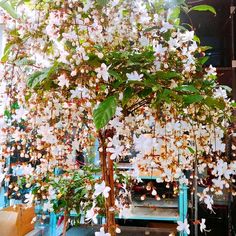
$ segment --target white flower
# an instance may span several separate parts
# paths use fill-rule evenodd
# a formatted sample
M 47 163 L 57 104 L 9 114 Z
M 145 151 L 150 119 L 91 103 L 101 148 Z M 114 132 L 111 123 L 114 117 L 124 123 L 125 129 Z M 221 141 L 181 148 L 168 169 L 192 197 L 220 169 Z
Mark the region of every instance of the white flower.
M 178 48 L 180 47 L 180 43 L 179 43 L 178 39 L 169 38 L 171 39 L 168 41 L 169 49 L 173 51 L 174 51 Z
M 17 121 L 21 121 L 22 118 L 24 120 L 28 117 L 26 116 L 28 113 L 28 111 L 22 107 L 20 107 L 20 108 L 15 110 L 15 115 L 13 115 L 13 119 L 15 119 Z
M 112 160 L 116 159 L 120 154 L 121 156 L 123 149 L 124 151 L 124 146 L 117 146 L 113 148 L 107 148 L 107 151 L 111 153 L 110 159 Z
M 162 28 L 160 30 L 161 33 L 164 33 L 171 29 L 173 29 L 173 25 L 167 22 L 163 21 L 162 22 Z
M 101 227 L 100 230 L 100 232 L 95 232 L 95 236 L 110 236 L 110 233 L 105 233 L 104 228 L 105 227 Z
M 77 87 L 75 90 L 70 90 L 71 94 L 71 99 L 76 98 L 76 97 L 81 98 L 81 95 L 83 90 L 82 89 Z
M 165 54 L 165 53 L 167 50 L 167 48 L 162 46 L 161 44 L 157 44 L 159 45 L 155 45 L 154 48 L 155 55 L 161 55 Z
M 135 150 L 140 152 L 141 153 L 145 155 L 148 154 L 152 151 L 154 145 L 154 141 L 153 138 L 145 134 L 141 134 L 138 138 L 134 135 L 134 138 Z
M 34 195 L 30 192 L 29 194 L 25 194 L 25 198 L 24 202 L 30 205 L 33 203 L 34 199 Z
M 48 201 L 49 202 L 44 203 L 43 206 L 43 211 L 46 211 L 53 212 L 54 208 L 53 210 L 53 204 Z
M 112 7 L 114 7 L 119 4 L 120 0 L 113 0 L 111 3 Z
M 236 174 L 236 161 L 232 161 L 229 166 L 229 167 L 232 172 L 232 173 Z
M 85 5 L 84 3 L 84 6 L 83 11 L 86 12 L 91 8 L 92 8 L 94 3 L 90 0 L 87 0 L 86 3 Z
M 120 227 L 119 229 L 117 226 L 116 231 L 116 233 L 119 233 L 117 234 L 121 233 Z
M 72 146 L 73 150 L 81 151 L 80 150 L 80 145 L 81 145 L 79 141 L 76 139 L 72 142 Z
M 194 37 L 194 31 L 187 31 L 181 35 L 182 42 L 185 42 L 192 41 Z
M 131 214 L 131 212 L 130 208 L 125 207 L 121 206 L 119 208 L 119 218 L 129 218 Z
M 34 171 L 34 169 L 31 165 L 30 163 L 29 165 L 25 166 L 23 166 L 22 170 L 22 174 L 25 175 L 32 175 Z
M 55 189 L 51 186 L 49 186 L 48 193 L 49 194 L 48 198 L 49 200 L 53 200 L 56 199 L 57 195 Z
M 109 125 L 110 125 L 115 128 L 118 128 L 123 126 L 123 125 L 120 121 L 118 117 L 117 117 L 113 118 L 113 119 L 109 121 Z
M 86 217 L 86 221 L 91 221 L 92 219 L 93 223 L 97 224 L 98 222 L 97 217 L 98 213 L 95 211 L 93 207 L 89 210 L 88 210 L 85 217 Z
M 6 174 L 0 173 L 0 174 L 0 186 L 1 186 L 3 179 L 4 181 L 5 175 Z
M 228 98 L 226 90 L 221 87 L 217 88 L 214 92 L 213 96 L 215 97 L 213 98 L 222 98 L 227 99 Z
M 206 69 L 207 75 L 211 75 L 216 76 L 217 75 L 216 68 L 211 65 L 207 68 Z
M 141 81 L 141 79 L 143 76 L 143 74 L 138 74 L 137 71 L 133 71 L 135 72 L 127 73 L 126 74 L 126 75 L 128 79 L 127 81 Z
M 147 37 L 143 36 L 139 39 L 139 41 L 142 47 L 143 45 L 144 47 L 149 45 L 149 41 Z
M 65 86 L 68 88 L 70 84 L 69 85 L 69 80 L 67 79 L 66 78 L 65 74 L 63 74 L 59 76 L 58 79 L 59 82 L 58 85 L 63 88 Z
M 213 169 L 212 174 L 220 177 L 223 176 L 227 179 L 230 179 L 230 175 L 233 173 L 232 170 L 228 169 L 228 165 L 227 162 L 222 161 L 224 160 L 220 160 L 217 162 L 217 166 Z
M 204 219 L 201 219 L 200 226 L 200 231 L 202 232 L 206 230 L 206 224 L 205 226 L 206 219 L 202 218 Z
M 71 77 L 72 75 L 73 77 L 77 75 L 77 71 L 75 70 L 74 69 L 71 73 Z
M 103 78 L 103 80 L 108 81 L 109 75 L 108 71 L 111 65 L 107 67 L 107 65 L 103 63 L 102 62 L 101 67 L 95 69 L 95 71 L 97 74 L 97 78 Z
M 49 124 L 45 124 L 47 125 L 43 125 L 39 127 L 38 132 L 39 135 L 42 135 L 42 141 L 48 142 L 52 144 L 56 142 L 56 137 L 52 134 L 53 130 L 53 127 L 50 127 Z
M 223 180 L 220 178 L 216 179 L 212 179 L 213 184 L 214 182 L 215 187 L 220 187 L 218 188 L 223 189 L 225 184 L 226 184 L 225 180 Z
M 225 147 L 226 147 L 225 143 L 223 143 L 220 139 L 216 139 L 215 142 L 214 144 L 213 142 L 212 148 L 213 146 L 213 151 L 218 151 L 225 152 Z
M 184 222 L 180 221 L 177 221 L 178 226 L 177 229 L 180 233 L 181 232 L 185 233 L 190 234 L 189 225 L 187 221 L 187 219 L 185 219 Z
M 157 192 L 154 188 L 151 193 L 154 197 L 155 196 L 157 195 Z
M 156 61 L 155 59 L 154 64 L 156 68 L 156 70 L 160 70 L 161 68 L 161 62 L 157 60 Z
M 79 86 L 74 90 L 70 90 L 71 94 L 71 99 L 76 98 L 76 97 L 79 98 L 84 98 L 88 97 L 88 90 L 85 88 L 79 87 Z
M 100 195 L 100 194 L 104 194 L 102 195 L 106 198 L 108 198 L 109 194 L 109 192 L 111 189 L 110 187 L 106 186 L 105 185 L 105 181 L 101 181 L 103 182 L 100 184 L 96 183 L 95 185 L 95 189 L 94 196 L 96 197 Z
M 207 206 L 207 209 L 211 210 L 212 212 L 213 210 L 212 206 L 214 202 L 213 200 L 213 197 L 209 195 L 205 194 L 207 193 L 202 193 L 204 194 L 200 197 L 199 201 L 203 201 Z

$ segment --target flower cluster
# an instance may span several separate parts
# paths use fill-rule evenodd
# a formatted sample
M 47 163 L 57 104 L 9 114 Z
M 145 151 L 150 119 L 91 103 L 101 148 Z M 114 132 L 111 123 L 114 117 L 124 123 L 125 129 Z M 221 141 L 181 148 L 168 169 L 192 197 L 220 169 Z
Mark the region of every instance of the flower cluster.
M 95 180 L 93 171 L 89 170 L 91 175 L 81 174 L 75 156 L 77 151 L 83 153 L 87 158 L 95 155 L 94 144 L 102 132 L 105 138 L 103 146 L 100 142 L 99 152 L 108 152 L 111 160 L 117 162 L 128 157 L 133 168 L 128 174 L 136 179 L 149 173 L 158 177 L 157 181 L 169 183 L 178 180 L 183 183 L 191 185 L 193 177 L 193 163 L 197 164 L 198 172 L 211 178 L 200 198 L 212 209 L 212 193 L 222 194 L 222 188 L 230 188 L 231 176 L 236 174 L 235 162 L 230 163 L 225 152 L 225 134 L 230 122 L 231 106 L 225 90 L 217 84 L 215 68 L 203 66 L 205 59 L 204 54 L 205 48 L 201 47 L 193 31 L 180 26 L 176 8 L 170 8 L 166 14 L 166 5 L 160 1 L 150 5 L 148 1 L 124 1 L 120 0 L 104 1 L 85 0 L 81 1 L 68 0 L 46 1 L 35 0 L 25 3 L 21 1 L 18 6 L 18 17 L 15 19 L 4 14 L 2 19 L 6 26 L 7 43 L 0 69 L 0 94 L 2 110 L 0 116 L 0 136 L 3 149 L 2 156 L 4 160 L 17 155 L 19 165 L 14 167 L 16 171 L 21 168 L 24 186 L 33 187 L 34 191 L 26 196 L 29 203 L 39 200 L 44 200 L 43 209 L 51 211 L 55 208 L 62 209 L 65 202 L 72 202 L 68 210 L 87 211 L 86 219 L 96 223 L 96 216 L 100 213 L 104 199 L 108 198 L 111 188 L 102 180 Z M 129 195 L 126 191 L 124 183 L 120 183 L 122 191 L 116 191 L 120 197 L 114 202 L 122 215 L 126 210 L 125 198 Z M 18 183 L 12 183 L 13 189 L 20 196 Z M 54 176 L 57 168 L 62 170 L 62 178 Z M 81 185 L 81 189 L 74 185 L 81 179 L 85 180 Z M 108 235 L 103 229 L 95 235 Z M 106 136 L 106 130 L 112 130 L 112 135 Z M 188 232 L 188 226 L 183 229 Z M 87 191 L 83 191 L 87 184 Z

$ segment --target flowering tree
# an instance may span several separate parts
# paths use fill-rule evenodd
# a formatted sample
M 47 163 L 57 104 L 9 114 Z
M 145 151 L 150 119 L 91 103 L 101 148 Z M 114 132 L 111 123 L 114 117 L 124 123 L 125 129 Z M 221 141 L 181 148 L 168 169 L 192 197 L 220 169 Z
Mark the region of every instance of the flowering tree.
M 190 186 L 197 191 L 197 174 L 210 170 L 211 180 L 199 197 L 212 211 L 213 193 L 222 194 L 223 189 L 231 189 L 231 176 L 236 172 L 236 162 L 230 163 L 225 153 L 225 134 L 230 121 L 231 111 L 231 102 L 227 97 L 226 90 L 217 84 L 215 68 L 202 66 L 207 59 L 204 52 L 207 48 L 200 46 L 200 42 L 193 32 L 180 25 L 179 15 L 182 8 L 185 12 L 192 10 L 215 10 L 208 6 L 187 7 L 183 0 L 169 6 L 165 1 L 148 1 L 96 0 L 39 1 L 35 0 L 16 3 L 17 14 L 11 9 L 11 16 L 2 12 L 2 21 L 6 24 L 7 44 L 2 58 L 1 71 L 1 97 L 4 109 L 1 118 L 1 138 L 4 159 L 17 152 L 25 159 L 24 170 L 24 175 L 21 179 L 21 186 L 34 189 L 26 196 L 29 203 L 42 200 L 44 210 L 57 211 L 64 209 L 67 216 L 72 209 L 85 213 L 88 221 L 96 222 L 96 215 L 104 213 L 108 222 L 96 235 L 114 235 L 118 230 L 114 218 L 117 211 L 121 216 L 127 213 L 129 181 L 130 177 L 139 181 L 139 176 L 154 169 L 158 181 L 167 183 L 177 180 Z M 99 140 L 99 148 L 101 171 L 100 179 L 95 178 L 96 169 L 88 165 L 85 169 L 79 171 L 74 159 L 76 150 L 87 155 L 93 153 L 94 141 Z M 114 163 L 128 156 L 133 167 L 130 173 L 117 173 L 114 181 Z M 179 231 L 189 233 L 187 219 L 178 226 Z M 59 167 L 65 172 L 56 178 L 54 169 Z M 19 183 L 13 183 L 11 187 L 19 194 Z M 190 172 L 193 180 L 186 178 L 186 171 Z M 201 221 L 201 229 L 205 230 L 205 221 Z M 158 195 L 153 187 L 152 194 Z

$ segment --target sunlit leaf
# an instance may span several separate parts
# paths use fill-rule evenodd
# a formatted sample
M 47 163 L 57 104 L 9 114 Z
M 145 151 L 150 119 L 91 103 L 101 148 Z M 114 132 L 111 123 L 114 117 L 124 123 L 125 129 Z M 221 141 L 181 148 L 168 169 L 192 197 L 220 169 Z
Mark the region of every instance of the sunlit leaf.
M 184 95 L 184 101 L 186 105 L 191 105 L 189 104 L 200 102 L 202 99 L 203 101 L 203 96 L 196 94 L 194 95 Z
M 208 11 L 216 15 L 216 10 L 214 9 L 215 8 L 209 5 L 198 5 L 196 6 L 195 6 L 189 9 L 189 13 L 191 11 Z
M 114 115 L 116 111 L 117 103 L 116 97 L 114 96 L 110 96 L 105 100 L 99 104 L 99 105 L 93 112 L 93 117 L 94 123 L 96 127 L 98 130 L 104 127 L 110 120 Z
M 8 0 L 3 0 L 1 1 L 0 2 L 0 7 L 6 11 L 6 12 L 14 18 L 18 18 L 17 12 L 15 10 L 9 2 Z
M 183 85 L 176 87 L 177 92 L 178 91 L 187 92 L 194 92 L 195 93 L 199 92 L 198 89 L 197 89 L 192 85 Z

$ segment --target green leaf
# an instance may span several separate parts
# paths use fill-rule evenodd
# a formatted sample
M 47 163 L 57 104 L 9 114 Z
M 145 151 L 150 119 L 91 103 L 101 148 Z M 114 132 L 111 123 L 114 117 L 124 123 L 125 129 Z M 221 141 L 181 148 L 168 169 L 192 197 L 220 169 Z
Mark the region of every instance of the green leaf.
M 178 73 L 173 71 L 166 71 L 168 72 L 162 71 L 158 71 L 158 73 L 157 71 L 155 75 L 157 75 L 155 76 L 161 79 L 169 79 L 176 78 L 180 78 L 182 77 L 181 74 Z
M 191 105 L 189 104 L 200 102 L 202 99 L 203 101 L 203 96 L 196 94 L 194 95 L 185 95 L 183 96 L 185 104 L 187 105 Z
M 89 60 L 87 62 L 88 64 L 95 67 L 99 67 L 101 65 L 101 61 L 98 57 L 97 55 L 93 54 L 89 54 L 88 57 L 89 55 Z
M 160 84 L 157 84 L 153 86 L 152 89 L 155 93 L 156 92 L 162 88 Z
M 216 15 L 216 10 L 214 9 L 215 8 L 209 5 L 198 5 L 196 6 L 195 6 L 189 9 L 189 13 L 191 11 L 208 11 Z
M 3 55 L 1 59 L 1 62 L 4 63 L 8 60 L 9 55 L 11 51 L 12 43 L 7 43 L 4 49 Z
M 157 98 L 156 99 L 156 103 L 159 104 L 163 101 L 169 103 L 171 102 L 171 97 L 170 99 L 171 91 L 170 89 L 164 89 L 163 92 L 157 92 L 156 94 Z
M 11 116 L 11 112 L 9 110 L 5 110 L 4 112 L 4 116 L 6 116 L 8 118 L 12 117 Z
M 192 147 L 188 147 L 188 149 L 190 152 L 190 153 L 194 154 L 195 152 L 193 148 Z
M 14 63 L 18 66 L 27 65 L 33 65 L 34 63 L 34 61 L 32 60 L 30 60 L 26 58 L 23 58 L 18 60 Z
M 48 77 L 48 75 L 49 69 L 47 68 L 41 71 L 37 71 L 32 74 L 28 79 L 27 81 L 27 85 L 31 88 L 34 88 L 44 80 Z
M 31 98 L 32 94 L 33 93 L 29 93 L 25 95 L 25 100 L 27 101 Z
M 140 98 L 144 98 L 151 94 L 153 92 L 152 88 L 144 88 L 140 93 L 139 91 L 138 95 Z
M 208 61 L 209 57 L 207 56 L 203 57 L 198 58 L 198 62 L 202 65 L 203 65 Z
M 233 108 L 236 108 L 236 102 L 232 102 L 231 105 Z
M 220 85 L 220 87 L 227 91 L 229 93 L 233 92 L 232 91 L 232 87 L 231 89 L 229 86 L 224 85 Z
M 115 78 L 119 80 L 122 80 L 122 78 L 121 74 L 116 71 L 112 70 L 107 71 L 110 73 L 108 74 Z
M 98 130 L 104 127 L 110 120 L 114 115 L 116 111 L 117 103 L 116 97 L 114 96 L 110 96 L 112 97 L 109 97 L 105 100 L 99 104 L 98 108 L 96 108 L 93 112 L 93 117 L 94 123 L 96 127 Z
M 153 26 L 153 27 L 146 28 L 144 31 L 144 34 L 146 32 L 150 32 L 150 31 L 158 29 L 158 27 L 157 26 Z
M 211 50 L 213 48 L 210 46 L 203 46 L 199 47 L 202 52 L 204 52 L 208 50 Z
M 116 89 L 120 87 L 120 85 L 124 83 L 123 81 L 119 80 L 115 80 L 115 81 L 111 83 L 111 86 Z
M 107 89 L 107 85 L 101 85 L 100 88 L 101 91 L 105 91 Z
M 207 97 L 204 99 L 204 103 L 209 107 L 212 108 L 216 108 L 216 107 L 222 110 L 225 108 L 225 104 L 224 100 L 211 97 Z
M 0 7 L 6 11 L 9 15 L 16 19 L 17 18 L 18 18 L 17 12 L 15 10 L 12 6 L 8 1 L 9 0 L 3 0 L 1 1 L 0 2 Z
M 194 34 L 194 38 L 193 38 L 195 42 L 199 43 L 200 45 L 201 42 L 199 37 L 195 35 Z
M 94 45 L 94 49 L 95 47 L 98 51 L 102 51 L 103 49 L 104 48 L 100 45 Z
M 130 87 L 128 87 L 124 90 L 123 94 L 123 98 L 122 103 L 123 106 L 127 104 L 128 102 L 132 97 L 134 93 L 134 89 Z
M 32 74 L 27 80 L 27 85 L 31 88 L 36 88 L 36 86 L 37 86 L 45 80 L 50 78 L 53 74 L 57 73 L 57 71 L 59 68 L 61 64 L 57 62 L 55 62 L 53 66 L 49 68 L 45 68 L 40 71 L 37 71 Z
M 11 105 L 11 109 L 19 109 L 20 107 L 18 103 L 19 102 L 15 102 Z
M 177 91 L 188 92 L 198 93 L 199 92 L 198 89 L 197 89 L 192 85 L 183 85 L 176 87 L 176 89 Z
M 97 4 L 101 7 L 103 7 L 107 5 L 109 1 L 110 0 L 97 0 Z
M 174 22 L 179 18 L 180 12 L 180 7 L 178 6 L 176 7 L 172 9 L 171 8 L 171 12 L 169 16 L 169 19 L 174 21 Z

